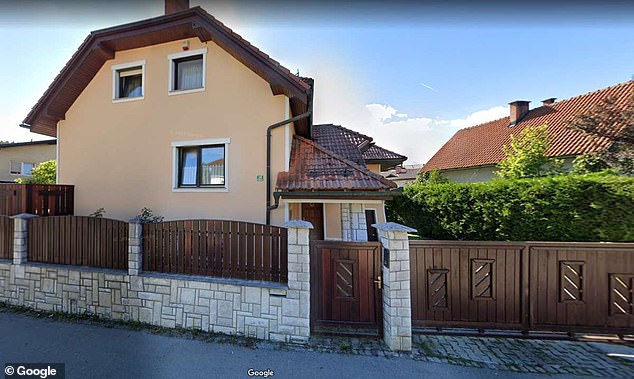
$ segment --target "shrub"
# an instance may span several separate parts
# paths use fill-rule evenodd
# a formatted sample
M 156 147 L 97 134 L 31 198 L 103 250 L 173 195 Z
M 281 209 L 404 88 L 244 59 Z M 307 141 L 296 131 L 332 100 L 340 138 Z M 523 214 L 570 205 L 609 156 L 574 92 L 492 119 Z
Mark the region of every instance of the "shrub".
M 56 160 L 49 160 L 41 163 L 34 167 L 32 171 L 32 176 L 29 178 L 22 178 L 16 179 L 16 182 L 24 184 L 56 184 Z
M 582 175 L 575 174 L 541 178 L 497 180 L 483 183 L 454 183 L 436 184 L 416 183 L 405 188 L 402 195 L 388 204 L 388 214 L 393 220 L 416 228 L 421 237 L 439 239 L 494 240 L 589 241 L 634 241 L 634 178 L 605 173 L 595 173 Z

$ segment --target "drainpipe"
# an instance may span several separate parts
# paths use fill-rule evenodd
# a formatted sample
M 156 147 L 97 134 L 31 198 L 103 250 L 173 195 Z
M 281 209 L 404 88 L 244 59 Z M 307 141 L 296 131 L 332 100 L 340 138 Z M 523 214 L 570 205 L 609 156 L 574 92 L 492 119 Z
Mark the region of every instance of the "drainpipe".
M 272 207 L 271 202 L 271 191 L 270 187 L 271 181 L 271 174 L 270 170 L 271 162 L 271 132 L 272 130 L 311 116 L 312 112 L 312 109 L 305 113 L 271 125 L 267 127 L 266 156 L 266 225 L 270 225 L 270 211 L 279 207 L 279 196 L 276 196 L 275 203 Z

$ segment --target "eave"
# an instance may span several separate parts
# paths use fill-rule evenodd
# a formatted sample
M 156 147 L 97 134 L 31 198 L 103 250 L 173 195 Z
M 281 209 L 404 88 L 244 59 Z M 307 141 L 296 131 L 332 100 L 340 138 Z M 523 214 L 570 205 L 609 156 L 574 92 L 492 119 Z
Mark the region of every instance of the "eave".
M 199 7 L 195 7 L 180 12 L 91 32 L 32 109 L 24 120 L 21 126 L 27 127 L 33 132 L 55 137 L 57 133 L 57 123 L 64 119 L 68 110 L 105 63 L 114 58 L 116 52 L 155 45 L 190 38 L 198 38 L 203 42 L 212 41 L 269 83 L 273 95 L 286 95 L 290 100 L 291 110 L 294 115 L 305 113 L 308 109 L 308 98 L 311 87 L 279 64 L 218 21 Z M 299 134 L 309 136 L 308 122 L 304 121 L 295 126 Z

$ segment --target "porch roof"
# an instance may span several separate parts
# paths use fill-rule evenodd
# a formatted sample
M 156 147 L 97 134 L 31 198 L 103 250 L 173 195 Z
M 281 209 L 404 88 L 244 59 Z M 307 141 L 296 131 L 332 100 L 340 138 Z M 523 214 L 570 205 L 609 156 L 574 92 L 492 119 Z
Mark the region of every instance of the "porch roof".
M 278 174 L 276 186 L 277 190 L 282 192 L 299 191 L 307 192 L 312 191 L 387 191 L 398 186 L 394 183 L 343 157 L 325 148 L 314 142 L 299 136 L 295 135 L 293 141 L 291 153 L 290 168 L 288 172 L 282 172 Z

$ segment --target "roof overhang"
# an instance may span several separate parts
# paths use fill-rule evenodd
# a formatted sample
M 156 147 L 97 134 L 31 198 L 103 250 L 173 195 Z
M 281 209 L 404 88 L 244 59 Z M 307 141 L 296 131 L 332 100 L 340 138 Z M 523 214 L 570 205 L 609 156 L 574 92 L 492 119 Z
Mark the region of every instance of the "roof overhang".
M 140 21 L 91 32 L 29 113 L 21 125 L 28 128 L 33 132 L 55 137 L 57 132 L 57 122 L 64 119 L 68 110 L 101 68 L 105 62 L 115 57 L 115 52 L 143 47 L 190 38 L 198 38 L 203 42 L 212 41 L 269 83 L 272 94 L 289 96 L 292 113 L 296 115 L 304 113 L 308 110 L 308 97 L 312 87 L 306 83 L 249 43 L 199 7 L 195 7 L 183 11 Z M 299 134 L 308 135 L 308 120 L 296 124 Z

